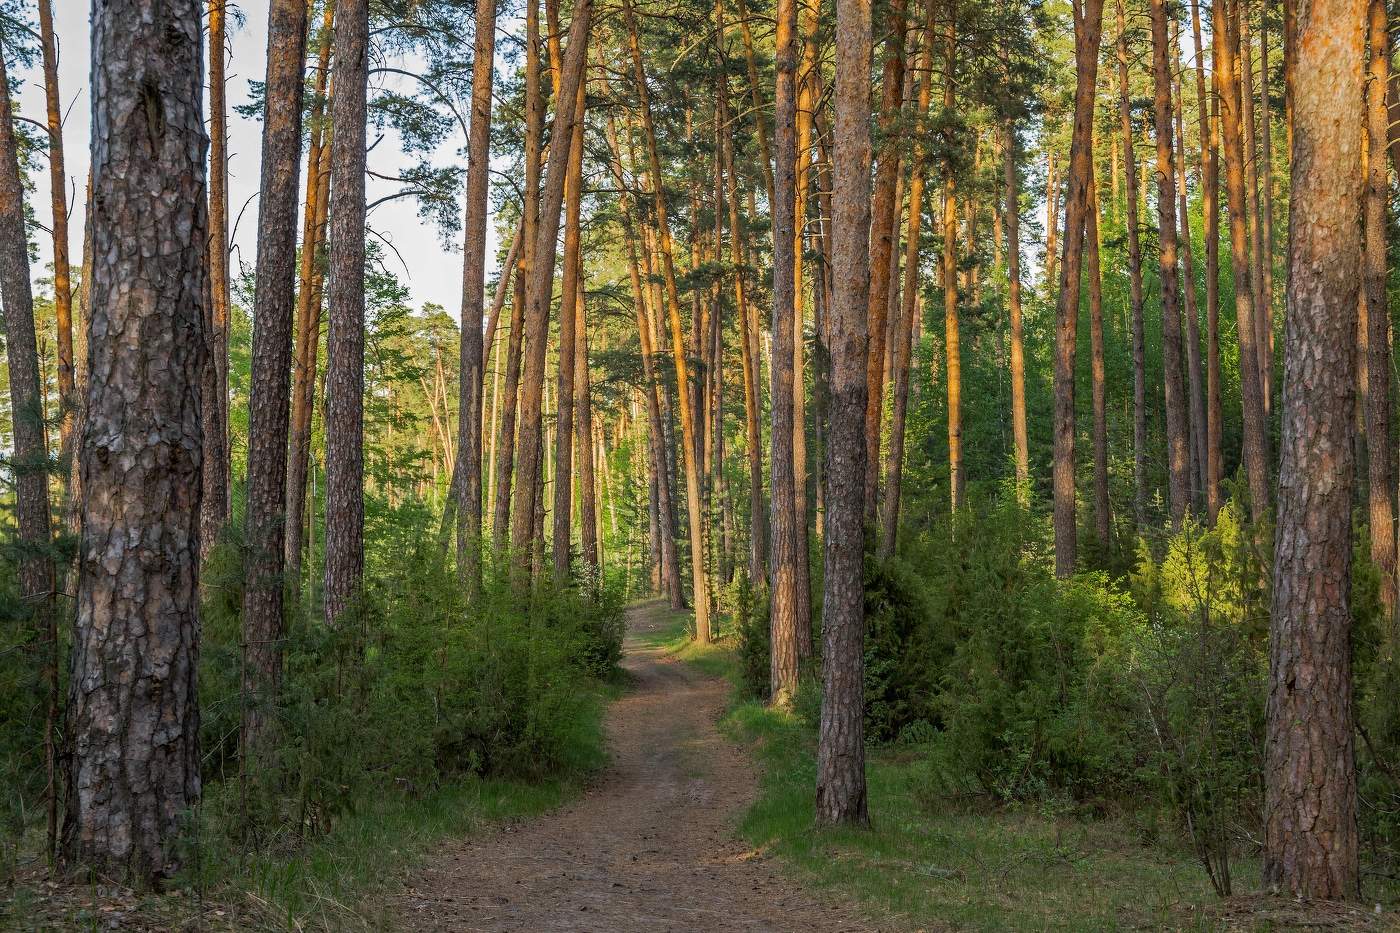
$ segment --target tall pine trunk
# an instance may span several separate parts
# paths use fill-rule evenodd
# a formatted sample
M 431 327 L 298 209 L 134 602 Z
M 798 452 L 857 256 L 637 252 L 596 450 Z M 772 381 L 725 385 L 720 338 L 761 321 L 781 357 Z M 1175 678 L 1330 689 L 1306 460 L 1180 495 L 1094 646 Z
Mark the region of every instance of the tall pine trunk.
M 796 293 L 797 98 L 796 0 L 779 0 L 776 10 L 777 22 L 775 61 L 776 78 L 774 113 L 774 200 L 772 208 L 773 266 L 773 308 L 771 319 L 770 407 L 771 480 L 770 625 L 771 634 L 770 689 L 773 703 L 788 704 L 797 688 L 799 607 L 798 598 L 798 535 L 806 532 L 797 526 L 796 507 L 797 490 L 794 466 L 795 400 L 794 348 Z
M 1124 0 L 1117 0 L 1116 7 L 1118 33 L 1116 50 L 1119 93 L 1119 118 L 1124 158 L 1125 220 L 1130 297 L 1133 366 L 1134 480 L 1134 519 L 1139 532 L 1146 530 L 1148 493 L 1147 468 L 1147 444 L 1145 317 L 1139 228 L 1138 175 L 1131 116 L 1131 103 L 1128 68 L 1129 58 Z
M 1358 271 L 1362 262 L 1361 226 L 1356 222 L 1361 192 L 1360 133 L 1337 131 L 1362 127 L 1365 0 L 1319 0 L 1298 10 L 1289 242 L 1289 280 L 1285 323 L 1284 384 L 1270 647 L 1270 682 L 1265 770 L 1264 883 L 1299 898 L 1350 899 L 1359 895 L 1357 795 L 1353 740 L 1350 591 L 1352 542 L 1353 447 Z
M 1154 106 L 1159 254 L 1159 282 L 1162 308 L 1163 376 L 1165 401 L 1169 507 L 1173 524 L 1179 528 L 1190 505 L 1190 449 L 1181 355 L 1181 333 L 1180 284 L 1178 276 L 1177 203 L 1173 116 L 1170 41 L 1167 21 L 1166 0 L 1150 0 L 1154 86 Z
M 1069 174 L 1065 203 L 1064 241 L 1056 316 L 1054 384 L 1053 515 L 1056 576 L 1067 577 L 1074 571 L 1077 555 L 1077 524 L 1075 474 L 1075 362 L 1081 267 L 1086 213 L 1089 207 L 1089 187 L 1092 183 L 1092 130 L 1103 0 L 1087 0 L 1075 20 L 1075 37 L 1077 74 Z
M 864 436 L 867 380 L 871 142 L 869 120 L 871 37 L 870 0 L 837 0 L 832 239 L 834 302 L 828 313 L 831 399 L 824 472 L 827 480 L 823 609 L 823 688 L 817 756 L 816 821 L 820 825 L 867 825 L 868 816 L 864 753 L 863 646 L 865 625 L 863 584 L 866 447 Z
M 354 598 L 362 579 L 364 556 L 364 466 L 363 455 L 365 192 L 366 143 L 365 139 L 368 48 L 368 0 L 341 0 L 333 48 L 335 92 L 332 107 L 331 183 L 333 200 L 329 228 L 329 270 L 325 429 L 326 469 L 324 604 L 326 622 L 333 626 Z
M 1245 157 L 1241 123 L 1241 102 L 1237 60 L 1238 40 L 1231 0 L 1216 0 L 1213 35 L 1215 90 L 1220 101 L 1222 150 L 1224 155 L 1231 234 L 1231 263 L 1234 277 L 1237 330 L 1240 353 L 1240 388 L 1242 405 L 1243 457 L 1250 497 L 1251 515 L 1255 522 L 1262 522 L 1268 514 L 1270 501 L 1268 412 L 1260 370 L 1255 317 L 1266 310 L 1256 309 L 1250 277 L 1251 259 L 1248 235 L 1244 161 Z
M 227 0 L 208 0 L 209 85 L 210 91 L 210 133 L 208 190 L 208 290 L 206 331 L 209 369 L 202 384 L 203 453 L 203 496 L 201 502 L 201 561 L 217 541 L 218 535 L 229 515 L 228 364 L 230 317 L 230 292 L 227 173 L 227 112 L 225 94 L 225 48 Z
M 296 341 L 292 374 L 291 414 L 286 487 L 286 524 L 285 537 L 286 575 L 294 591 L 299 593 L 307 516 L 307 493 L 324 278 L 322 258 L 328 220 L 330 167 L 329 122 L 327 118 L 327 94 L 335 3 L 326 3 L 319 38 L 317 69 L 309 119 L 310 133 L 297 302 Z
M 1386 97 L 1390 76 L 1390 49 L 1387 8 L 1383 0 L 1370 0 L 1367 7 L 1370 54 L 1368 61 L 1366 115 L 1370 152 L 1364 190 L 1364 252 L 1363 278 L 1368 330 L 1366 370 L 1369 383 L 1365 394 L 1368 467 L 1370 554 L 1380 573 L 1380 596 L 1387 611 L 1393 613 L 1396 605 L 1396 544 L 1392 507 L 1390 371 L 1391 363 L 1389 313 L 1387 294 L 1387 205 L 1389 190 L 1386 151 L 1388 128 Z
M 274 722 L 272 709 L 280 682 L 285 621 L 283 615 L 287 462 L 292 344 L 296 277 L 297 199 L 299 180 L 307 6 L 303 0 L 274 0 L 269 8 L 262 156 L 250 383 L 243 607 L 243 689 L 250 700 L 244 704 L 241 737 L 245 758 L 264 749 Z
M 491 115 L 493 94 L 496 0 L 477 0 L 476 15 L 463 239 L 463 281 L 459 358 L 458 429 L 457 447 L 458 478 L 453 491 L 457 499 L 457 570 L 469 597 L 479 593 L 482 586 L 482 502 L 484 354 L 482 324 L 485 281 L 485 254 L 487 226 Z M 509 261 L 501 275 L 509 279 Z
M 109 0 L 92 8 L 92 185 L 93 271 L 87 404 L 80 453 L 84 499 L 66 733 L 71 746 L 63 839 L 64 864 L 138 887 L 152 887 L 181 869 L 179 838 L 200 795 L 197 688 L 200 515 L 202 454 L 201 384 L 207 358 L 205 342 L 208 254 L 201 14 L 199 0 L 171 0 L 157 19 L 142 0 Z

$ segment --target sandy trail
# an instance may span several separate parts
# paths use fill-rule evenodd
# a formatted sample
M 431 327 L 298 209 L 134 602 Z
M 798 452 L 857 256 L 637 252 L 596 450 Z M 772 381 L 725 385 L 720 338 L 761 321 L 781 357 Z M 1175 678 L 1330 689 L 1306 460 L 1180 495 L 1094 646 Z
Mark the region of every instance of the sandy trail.
M 636 686 L 609 708 L 606 725 L 612 763 L 596 785 L 571 805 L 532 821 L 446 845 L 407 879 L 405 892 L 396 900 L 396 929 L 468 931 L 799 931 L 818 933 L 875 929 L 854 910 L 826 901 L 802 889 L 735 837 L 735 828 L 757 785 L 754 764 L 715 729 L 728 687 L 641 643 L 644 636 L 663 627 L 665 604 L 656 601 L 629 609 L 625 665 Z

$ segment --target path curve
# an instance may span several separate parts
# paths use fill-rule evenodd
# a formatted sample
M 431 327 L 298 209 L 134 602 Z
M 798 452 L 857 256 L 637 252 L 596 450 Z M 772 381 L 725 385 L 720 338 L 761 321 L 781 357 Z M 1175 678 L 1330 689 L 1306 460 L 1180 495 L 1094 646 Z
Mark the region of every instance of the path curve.
M 855 910 L 830 903 L 802 889 L 736 837 L 736 824 L 754 795 L 758 775 L 752 762 L 715 729 L 729 686 L 643 644 L 643 637 L 664 627 L 666 608 L 659 600 L 630 608 L 624 666 L 634 678 L 634 688 L 610 707 L 606 723 L 612 763 L 595 786 L 574 803 L 530 822 L 447 844 L 411 875 L 397 904 L 396 928 L 413 930 L 510 931 L 799 931 L 817 933 L 874 930 Z

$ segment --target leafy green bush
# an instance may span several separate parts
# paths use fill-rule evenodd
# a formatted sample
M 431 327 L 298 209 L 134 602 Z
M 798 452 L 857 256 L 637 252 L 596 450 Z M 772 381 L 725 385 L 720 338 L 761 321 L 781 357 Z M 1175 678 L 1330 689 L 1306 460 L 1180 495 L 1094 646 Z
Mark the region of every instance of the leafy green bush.
M 754 587 L 745 574 L 736 577 L 731 611 L 737 637 L 737 651 L 742 686 L 746 695 L 757 699 L 768 700 L 771 689 L 771 638 L 769 604 L 762 589 Z
M 480 599 L 467 606 L 453 568 L 442 560 L 434 534 L 402 535 L 397 559 L 382 549 L 359 602 L 334 629 L 325 625 L 318 610 L 289 611 L 284 677 L 272 711 L 276 731 L 268 757 L 240 774 L 239 721 L 244 703 L 268 703 L 268 698 L 243 696 L 240 688 L 238 543 L 230 539 L 210 564 L 201 685 L 206 774 L 215 779 L 204 807 L 212 825 L 265 844 L 264 834 L 318 834 L 377 794 L 420 795 L 466 775 L 538 778 L 581 773 L 598 766 L 601 744 L 593 730 L 591 682 L 613 675 L 620 657 L 623 622 L 621 595 L 609 589 L 588 600 L 573 590 L 541 591 L 522 598 L 503 580 L 489 582 Z

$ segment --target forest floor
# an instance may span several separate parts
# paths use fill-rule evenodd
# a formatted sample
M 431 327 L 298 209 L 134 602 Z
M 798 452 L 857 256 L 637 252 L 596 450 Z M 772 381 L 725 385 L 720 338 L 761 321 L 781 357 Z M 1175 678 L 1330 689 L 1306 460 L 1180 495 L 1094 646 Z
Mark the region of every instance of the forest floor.
M 759 774 L 752 760 L 717 728 L 732 686 L 719 676 L 678 660 L 663 644 L 676 619 L 660 600 L 630 608 L 624 667 L 633 681 L 631 689 L 611 705 L 606 720 L 610 765 L 587 793 L 557 811 L 483 835 L 469 837 L 442 846 L 409 876 L 394 907 L 393 927 L 412 930 L 553 931 L 848 931 L 898 928 L 797 884 L 775 862 L 744 843 L 737 835 L 738 823 L 756 796 Z

